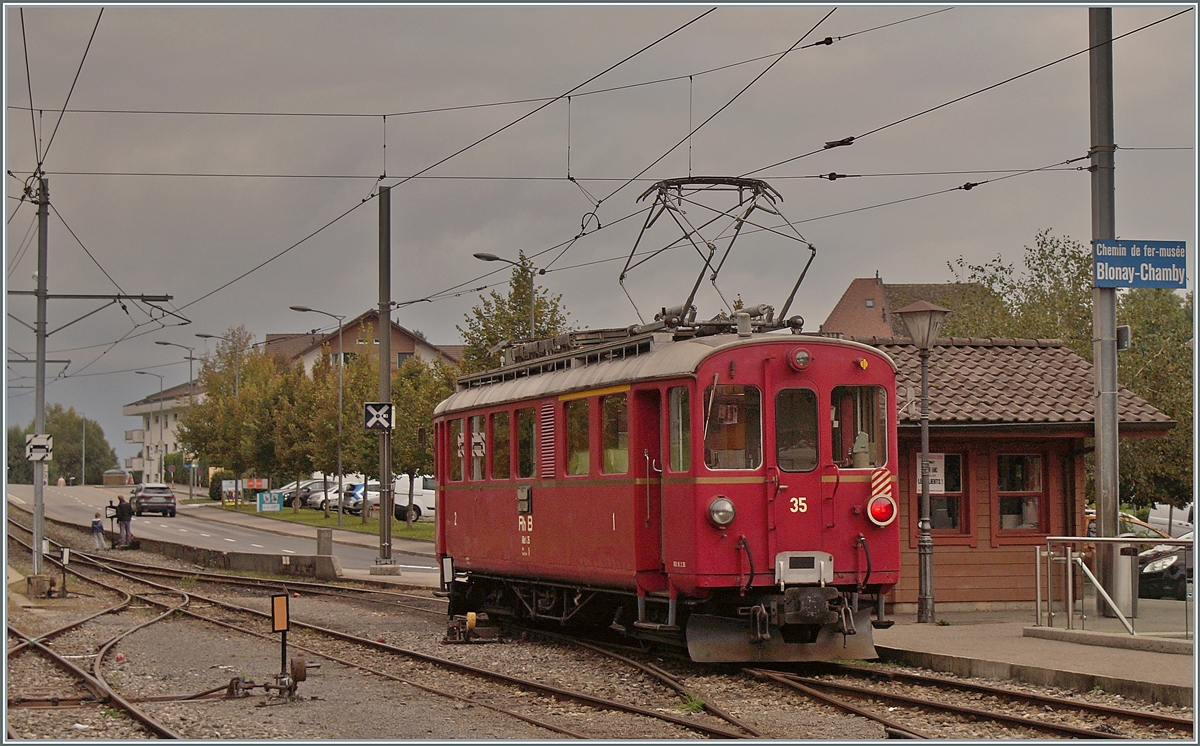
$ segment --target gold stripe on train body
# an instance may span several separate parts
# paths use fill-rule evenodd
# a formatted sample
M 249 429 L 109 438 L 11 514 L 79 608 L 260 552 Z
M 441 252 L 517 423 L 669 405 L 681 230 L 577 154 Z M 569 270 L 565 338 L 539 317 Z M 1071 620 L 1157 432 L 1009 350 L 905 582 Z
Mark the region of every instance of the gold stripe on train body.
M 630 390 L 631 386 L 628 384 L 623 384 L 602 388 L 562 394 L 557 397 L 559 401 L 567 401 L 624 392 Z

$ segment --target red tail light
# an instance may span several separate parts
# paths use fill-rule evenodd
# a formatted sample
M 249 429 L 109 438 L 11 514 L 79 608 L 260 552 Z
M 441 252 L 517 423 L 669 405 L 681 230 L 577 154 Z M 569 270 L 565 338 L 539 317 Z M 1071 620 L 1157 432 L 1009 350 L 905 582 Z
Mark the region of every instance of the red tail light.
M 898 511 L 896 503 L 890 496 L 884 495 L 876 495 L 869 500 L 867 508 L 867 514 L 870 520 L 878 526 L 883 527 L 888 525 L 895 520 Z

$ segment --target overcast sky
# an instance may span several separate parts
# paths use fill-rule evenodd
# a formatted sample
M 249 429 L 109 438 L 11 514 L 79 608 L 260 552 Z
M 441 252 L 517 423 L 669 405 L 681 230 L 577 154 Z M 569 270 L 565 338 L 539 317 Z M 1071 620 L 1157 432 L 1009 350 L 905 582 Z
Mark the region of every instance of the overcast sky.
M 49 292 L 169 294 L 175 318 L 135 305 L 108 308 L 49 337 L 49 357 L 72 360 L 46 397 L 98 420 L 121 457 L 136 453 L 121 434 L 139 424 L 119 411 L 158 387 L 139 367 L 164 374 L 167 387 L 187 381 L 183 350 L 153 344 L 159 339 L 206 349 L 197 332 L 218 334 L 242 324 L 256 337 L 324 326 L 322 317 L 287 310 L 297 303 L 352 317 L 377 304 L 378 206 L 377 177 L 392 186 L 393 300 L 402 301 L 504 281 L 509 273 L 472 258 L 475 251 L 515 258 L 520 248 L 551 270 L 537 281 L 561 296 L 573 322 L 588 327 L 626 326 L 639 320 L 617 280 L 643 221 L 636 198 L 658 178 L 754 173 L 780 191 L 782 212 L 818 250 L 793 309 L 815 331 L 853 278 L 880 275 L 887 283 L 948 282 L 950 259 L 1018 261 L 1041 228 L 1087 243 L 1090 238 L 1090 184 L 1085 162 L 1014 176 L 1085 156 L 1090 145 L 1087 53 L 905 122 L 867 133 L 1086 49 L 1087 7 L 982 7 L 876 6 L 834 6 L 723 7 L 583 86 L 578 86 L 708 11 L 712 5 L 658 7 L 108 7 L 68 6 L 6 8 L 6 288 L 32 290 L 36 267 L 35 208 L 18 200 L 42 150 L 50 185 Z M 1194 10 L 1114 43 L 1117 234 L 1123 238 L 1187 241 L 1193 267 L 1196 232 L 1196 17 Z M 796 243 L 755 240 L 733 253 L 719 280 L 722 292 L 780 307 L 809 253 Z M 625 285 L 644 314 L 683 301 L 702 264 L 695 252 L 671 251 L 633 271 Z M 393 318 L 437 343 L 460 343 L 457 330 L 478 292 L 403 307 Z M 7 424 L 33 419 L 32 365 L 8 365 Z M 1114 37 L 1190 6 L 1136 6 L 1113 10 Z M 34 353 L 34 335 L 10 317 L 6 329 L 9 360 Z M 98 306 L 91 302 L 51 301 L 48 326 L 55 329 Z M 574 88 L 575 92 L 415 179 L 404 180 Z M 31 325 L 36 315 L 32 297 L 9 296 L 7 313 Z M 730 101 L 730 105 L 633 183 L 618 190 Z M 704 318 L 722 309 L 708 282 L 697 300 Z M 232 285 L 213 291 L 317 231 L 315 235 Z M 663 225 L 647 241 L 662 246 L 677 237 Z M 990 179 L 979 187 L 878 206 Z M 592 211 L 587 234 L 560 252 Z M 589 95 L 591 91 L 665 79 L 673 80 Z M 824 150 L 822 144 L 851 136 L 854 145 Z M 833 172 L 863 176 L 832 181 L 813 177 Z M 50 139 L 79 70 L 67 111 Z M 760 74 L 808 33 L 797 49 Z M 835 44 L 805 47 L 829 36 Z

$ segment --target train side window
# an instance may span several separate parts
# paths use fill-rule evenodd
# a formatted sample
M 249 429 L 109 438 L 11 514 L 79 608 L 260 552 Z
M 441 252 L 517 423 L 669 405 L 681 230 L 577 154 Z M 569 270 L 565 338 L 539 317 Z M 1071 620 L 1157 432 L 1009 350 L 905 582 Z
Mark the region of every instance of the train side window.
M 511 479 L 511 456 L 509 422 L 510 418 L 508 412 L 498 412 L 491 415 L 492 438 L 491 461 L 491 478 L 501 480 Z
M 691 465 L 690 400 L 688 387 L 671 387 L 668 394 L 669 416 L 669 468 L 676 472 L 688 471 Z
M 463 419 L 454 419 L 449 422 L 449 458 L 450 464 L 449 475 L 450 481 L 461 481 L 463 477 L 463 458 L 464 446 Z
M 776 401 L 776 430 L 777 464 L 781 470 L 791 472 L 805 472 L 814 470 L 818 463 L 818 418 L 817 397 L 814 391 L 807 389 L 787 389 L 779 392 Z
M 628 400 L 626 392 L 601 397 L 603 462 L 601 471 L 606 474 L 623 474 L 628 472 Z
M 761 464 L 761 396 L 758 387 L 746 385 L 718 385 L 706 387 L 704 403 L 705 411 L 704 424 L 705 462 L 709 469 L 757 469 Z
M 833 460 L 840 466 L 850 468 L 869 468 L 883 466 L 887 459 L 887 404 L 886 391 L 880 386 L 837 386 L 831 392 L 831 413 Z
M 578 399 L 566 402 L 565 409 L 567 441 L 566 456 L 567 456 L 566 473 L 573 476 L 587 475 L 589 473 L 590 459 L 589 427 L 589 399 Z
M 470 480 L 475 481 L 480 481 L 484 479 L 484 465 L 486 450 L 485 416 L 481 415 L 476 415 L 469 418 L 471 438 Z
M 519 478 L 531 478 L 535 476 L 536 454 L 535 429 L 535 411 L 533 407 L 518 409 L 516 413 L 517 439 L 517 466 Z

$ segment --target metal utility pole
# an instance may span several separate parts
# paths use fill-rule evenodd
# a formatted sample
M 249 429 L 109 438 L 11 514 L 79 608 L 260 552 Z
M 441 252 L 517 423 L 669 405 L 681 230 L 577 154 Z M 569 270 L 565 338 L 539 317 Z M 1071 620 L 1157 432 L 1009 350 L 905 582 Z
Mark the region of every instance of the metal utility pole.
M 1097 534 L 1100 538 L 1117 536 L 1119 497 L 1116 325 L 1115 321 L 1116 289 L 1094 287 L 1093 292 L 1093 336 L 1095 420 L 1095 487 L 1097 513 Z M 1090 84 L 1092 240 L 1115 239 L 1115 182 L 1113 106 L 1112 13 L 1111 8 L 1089 8 Z M 1112 545 L 1103 545 L 1107 551 L 1097 551 L 1097 568 L 1101 585 L 1110 596 L 1114 593 Z M 1101 605 L 1106 616 L 1114 613 L 1108 605 Z
M 391 276 L 390 265 L 391 239 L 390 210 L 390 187 L 381 186 L 379 194 L 379 357 L 379 402 L 391 402 L 391 342 L 390 312 L 391 308 L 390 289 Z M 392 505 L 391 446 L 391 431 L 386 428 L 380 431 L 379 456 L 380 484 L 380 553 L 376 564 L 392 564 L 391 529 Z M 367 511 L 367 490 L 364 484 L 362 518 L 366 521 Z
M 81 473 L 80 482 L 81 486 L 86 484 L 86 419 L 81 417 Z
M 38 258 L 35 331 L 36 339 L 35 411 L 34 434 L 45 434 L 45 393 L 47 317 L 48 225 L 48 211 L 49 201 L 48 180 L 44 177 L 39 179 L 39 188 L 36 196 L 38 207 Z M 33 461 L 34 499 L 32 569 L 34 575 L 41 575 L 43 571 L 42 552 L 43 537 L 45 461 Z
M 83 294 L 49 294 L 48 289 L 48 219 L 49 197 L 48 179 L 39 176 L 37 191 L 30 195 L 30 202 L 37 205 L 38 231 L 38 266 L 35 290 L 7 290 L 7 296 L 36 296 L 36 321 L 33 329 L 36 341 L 34 435 L 45 435 L 45 402 L 46 362 L 46 341 L 48 336 L 100 310 L 96 309 L 52 331 L 47 328 L 47 300 L 52 299 L 89 300 L 108 300 L 110 305 L 124 300 L 139 300 L 145 302 L 165 302 L 174 299 L 169 295 Z M 44 483 L 46 476 L 45 461 L 33 460 L 34 493 L 32 571 L 35 576 L 43 573 L 43 567 L 41 547 L 44 533 Z M 69 364 L 70 360 L 56 360 L 52 362 Z

